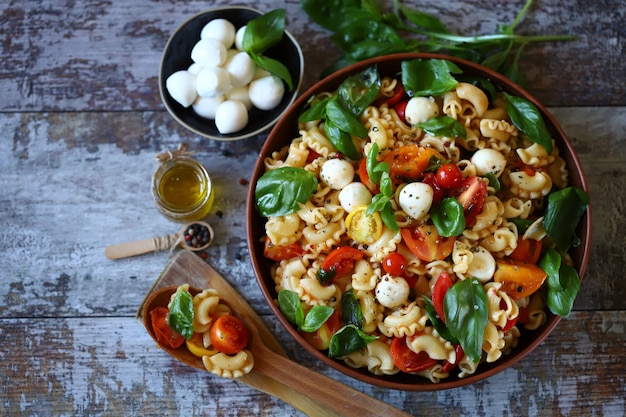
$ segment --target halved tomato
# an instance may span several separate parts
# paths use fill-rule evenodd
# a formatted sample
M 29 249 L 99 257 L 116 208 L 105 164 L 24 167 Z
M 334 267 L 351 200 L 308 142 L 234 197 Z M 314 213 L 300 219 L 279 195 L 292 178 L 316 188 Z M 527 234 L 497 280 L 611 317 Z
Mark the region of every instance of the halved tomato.
M 405 112 L 408 101 L 407 99 L 403 100 L 402 100 L 396 104 L 393 108 L 396 112 L 399 118 L 402 122 L 406 124 L 406 121 Z
M 393 184 L 398 185 L 405 182 L 411 182 L 419 179 L 428 166 L 429 162 L 432 157 L 444 159 L 439 152 L 431 148 L 423 147 L 416 145 L 405 145 L 393 149 L 384 156 L 384 161 L 388 163 L 390 167 L 389 174 Z
M 440 319 L 445 323 L 446 321 L 444 309 L 444 298 L 449 288 L 453 287 L 453 282 L 448 272 L 443 271 L 445 272 L 441 272 L 434 284 L 432 292 L 432 300 L 433 306 L 438 314 Z
M 301 245 L 298 243 L 294 243 L 286 245 L 276 245 L 272 244 L 270 239 L 267 236 L 265 240 L 264 252 L 264 256 L 275 261 L 279 261 L 283 260 L 290 259 L 297 256 L 302 256 L 305 252 Z
M 523 298 L 532 294 L 540 288 L 546 279 L 547 275 L 541 268 L 535 265 L 513 260 L 498 260 L 496 263 L 496 270 L 494 276 L 494 281 L 503 283 L 501 289 L 507 293 L 514 300 Z
M 168 325 L 167 320 L 169 312 L 168 308 L 161 306 L 159 306 L 150 311 L 151 324 L 158 342 L 163 346 L 175 349 L 181 346 L 185 340 L 184 337 L 175 331 Z
M 454 363 L 452 363 L 446 360 L 443 364 L 443 372 L 450 372 L 457 367 L 460 361 L 463 357 L 464 356 L 464 352 L 460 344 L 455 346 L 455 349 L 456 359 Z
M 386 103 L 390 107 L 394 106 L 404 97 L 405 91 L 404 87 L 401 83 L 397 83 L 393 91 L 393 93 L 390 97 L 381 95 L 380 94 L 374 102 L 374 105 L 379 106 Z
M 349 273 L 354 267 L 355 261 L 363 258 L 364 254 L 359 250 L 349 246 L 342 246 L 331 251 L 322 263 L 322 270 L 328 273 L 329 272 L 334 271 L 334 276 L 341 277 Z
M 472 176 L 467 178 L 466 178 L 460 183 L 459 187 L 454 189 L 452 193 L 463 206 L 467 226 L 471 226 L 475 223 L 477 215 L 482 211 L 488 194 L 486 182 L 477 176 Z
M 304 338 L 306 340 L 317 349 L 322 351 L 328 349 L 332 337 L 337 331 L 343 327 L 343 324 L 341 320 L 341 314 L 339 310 L 335 310 L 333 313 L 319 329 L 314 332 L 302 332 L 300 333 Z
M 378 240 L 382 236 L 383 225 L 381 217 L 378 212 L 374 212 L 368 215 L 366 214 L 367 210 L 367 206 L 360 206 L 353 209 L 346 218 L 345 222 L 346 232 L 349 237 L 361 243 L 371 244 Z
M 510 258 L 519 261 L 533 264 L 537 263 L 541 254 L 542 246 L 542 241 L 533 239 L 523 239 L 522 236 L 519 236 L 516 249 L 509 255 Z
M 406 337 L 394 337 L 390 346 L 390 356 L 394 364 L 402 371 L 408 373 L 419 372 L 429 368 L 437 363 L 437 360 L 430 358 L 426 352 L 416 353 L 409 348 L 406 342 Z
M 371 181 L 368 174 L 367 169 L 367 159 L 363 158 L 359 164 L 358 173 L 361 182 L 375 195 L 380 193 L 380 189 L 379 185 Z
M 456 236 L 446 237 L 440 236 L 435 226 L 428 224 L 415 227 L 409 228 L 404 228 L 400 230 L 402 238 L 406 246 L 420 259 L 426 262 L 430 262 L 436 260 L 442 260 L 449 256 L 453 249 Z

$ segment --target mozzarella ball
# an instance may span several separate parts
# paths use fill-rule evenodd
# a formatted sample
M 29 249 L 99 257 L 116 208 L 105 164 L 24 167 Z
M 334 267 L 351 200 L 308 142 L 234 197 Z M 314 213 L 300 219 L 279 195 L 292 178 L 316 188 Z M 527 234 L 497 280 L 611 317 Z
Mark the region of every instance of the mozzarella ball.
M 194 62 L 188 67 L 187 71 L 196 76 L 200 71 L 202 68 L 203 67 L 199 64 Z
M 255 64 L 247 53 L 243 52 L 238 52 L 228 59 L 224 65 L 224 69 L 229 72 L 232 87 L 241 87 L 246 85 L 252 81 L 256 68 Z
M 236 87 L 232 88 L 226 92 L 226 99 L 230 100 L 234 100 L 241 101 L 246 107 L 248 111 L 253 107 L 249 97 L 248 88 L 246 85 L 241 87 Z
M 344 187 L 339 193 L 338 198 L 341 205 L 346 212 L 350 213 L 355 208 L 361 206 L 366 206 L 370 204 L 372 200 L 372 195 L 368 188 L 362 182 L 352 182 Z
M 203 28 L 200 35 L 201 39 L 215 39 L 221 42 L 227 49 L 231 47 L 235 40 L 236 31 L 234 25 L 228 20 L 219 18 L 221 19 L 214 19 L 208 22 Z
M 281 102 L 284 92 L 284 86 L 282 80 L 275 76 L 268 76 L 252 81 L 249 86 L 249 94 L 252 104 L 256 107 L 262 110 L 270 110 L 276 107 Z
M 192 107 L 195 112 L 200 116 L 209 119 L 215 119 L 217 109 L 220 104 L 225 101 L 224 95 L 219 95 L 212 97 L 203 97 L 199 96 L 193 104 Z
M 499 152 L 493 149 L 480 149 L 474 153 L 474 154 L 471 158 L 471 162 L 476 168 L 477 175 L 484 175 L 491 173 L 498 177 L 503 173 L 507 162 L 505 157 Z
M 398 307 L 407 301 L 410 293 L 410 288 L 407 282 L 404 278 L 388 275 L 384 275 L 381 280 L 376 286 L 375 291 L 376 300 L 385 307 L 390 308 Z
M 434 194 L 432 187 L 427 184 L 420 182 L 413 182 L 402 187 L 399 193 L 398 202 L 401 208 L 411 217 L 418 220 L 423 219 L 428 213 L 432 205 Z
M 225 134 L 233 133 L 241 130 L 248 124 L 248 113 L 244 104 L 238 101 L 232 100 L 226 100 L 218 106 L 216 110 L 215 119 L 216 127 L 220 133 Z
M 184 107 L 189 107 L 195 100 L 197 96 L 196 85 L 196 76 L 189 71 L 181 70 L 170 75 L 166 80 L 166 89 L 172 98 Z
M 203 68 L 198 74 L 196 78 L 196 86 L 198 94 L 203 97 L 209 97 L 225 93 L 230 89 L 230 77 L 228 73 L 225 69 L 217 67 L 212 68 Z
M 435 117 L 439 115 L 439 107 L 433 97 L 412 97 L 407 103 L 405 110 L 405 120 L 411 125 L 415 125 L 426 121 L 431 118 Z
M 246 28 L 245 24 L 237 30 L 235 36 L 235 48 L 240 51 L 244 50 L 243 49 L 243 39 Z
M 340 190 L 345 187 L 353 181 L 355 172 L 353 166 L 348 161 L 341 159 L 334 158 L 326 161 L 322 166 L 320 172 L 320 177 L 327 185 L 336 190 Z
M 484 283 L 492 279 L 495 273 L 496 267 L 496 263 L 494 258 L 489 251 L 481 246 L 477 246 L 471 250 L 473 256 L 471 262 L 469 263 L 466 275 L 473 277 Z
M 192 60 L 197 63 L 206 68 L 221 66 L 225 61 L 227 57 L 227 49 L 222 42 L 211 38 L 202 39 L 196 43 L 192 49 L 191 56 Z

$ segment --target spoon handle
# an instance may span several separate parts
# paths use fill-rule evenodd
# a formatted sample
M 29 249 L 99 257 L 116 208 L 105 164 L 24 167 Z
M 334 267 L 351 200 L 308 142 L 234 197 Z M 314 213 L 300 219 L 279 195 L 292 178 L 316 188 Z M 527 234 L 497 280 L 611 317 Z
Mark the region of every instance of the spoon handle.
M 165 250 L 171 248 L 176 242 L 178 238 L 178 234 L 171 235 L 122 243 L 109 246 L 105 249 L 105 256 L 109 259 L 117 259 L 144 254 L 149 252 Z

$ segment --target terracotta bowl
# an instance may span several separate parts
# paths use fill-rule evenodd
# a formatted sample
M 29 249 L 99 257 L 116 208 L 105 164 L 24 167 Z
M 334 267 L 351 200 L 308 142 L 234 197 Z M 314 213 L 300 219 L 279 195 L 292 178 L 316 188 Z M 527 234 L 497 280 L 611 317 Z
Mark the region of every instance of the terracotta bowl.
M 548 311 L 548 321 L 536 331 L 523 330 L 518 345 L 511 354 L 502 356 L 498 361 L 490 364 L 481 363 L 476 374 L 460 379 L 453 374 L 436 385 L 423 377 L 402 373 L 391 376 L 375 376 L 365 369 L 354 369 L 348 366 L 342 361 L 328 358 L 325 353 L 317 350 L 303 338 L 281 313 L 275 301 L 277 296 L 270 270 L 273 261 L 264 258 L 262 240 L 265 235 L 265 220 L 256 210 L 254 191 L 257 180 L 264 172 L 263 158 L 289 144 L 293 138 L 298 137 L 297 126 L 298 117 L 310 97 L 319 92 L 334 91 L 343 80 L 353 74 L 360 72 L 369 66 L 376 65 L 381 75 L 395 75 L 399 73 L 401 62 L 417 58 L 430 59 L 447 59 L 457 64 L 466 74 L 489 79 L 507 93 L 525 98 L 535 104 L 542 113 L 562 156 L 566 161 L 570 174 L 570 185 L 579 187 L 588 193 L 588 189 L 581 165 L 575 152 L 566 135 L 552 115 L 534 98 L 518 85 L 499 74 L 479 65 L 465 60 L 433 54 L 420 53 L 391 55 L 364 61 L 341 70 L 320 81 L 301 96 L 285 114 L 272 130 L 262 149 L 252 175 L 247 205 L 247 219 L 248 225 L 247 236 L 253 268 L 261 290 L 270 308 L 289 334 L 293 337 L 295 341 L 316 358 L 331 367 L 358 380 L 374 385 L 392 389 L 411 391 L 429 391 L 447 389 L 471 384 L 493 375 L 506 369 L 522 359 L 537 347 L 554 329 L 561 319 Z M 578 225 L 577 234 L 582 240 L 581 244 L 570 251 L 575 267 L 582 279 L 586 269 L 590 248 L 591 226 L 591 212 L 589 208 Z
M 285 93 L 279 105 L 273 109 L 265 111 L 254 108 L 249 111 L 249 121 L 245 128 L 237 132 L 226 134 L 220 133 L 213 120 L 201 117 L 190 107 L 184 107 L 171 97 L 166 88 L 166 79 L 176 71 L 188 69 L 193 62 L 191 58 L 191 52 L 195 44 L 199 41 L 202 28 L 211 20 L 221 18 L 229 21 L 238 29 L 264 13 L 252 8 L 241 6 L 231 6 L 211 9 L 194 15 L 180 25 L 173 33 L 166 44 L 161 60 L 159 72 L 159 89 L 162 100 L 167 110 L 174 119 L 187 129 L 201 136 L 214 140 L 227 141 L 245 139 L 266 131 L 270 129 L 295 100 L 301 87 L 304 65 L 302 52 L 299 45 L 293 36 L 286 30 L 281 42 L 266 51 L 263 55 L 281 61 L 288 69 L 293 82 L 293 88 L 290 92 L 285 85 Z

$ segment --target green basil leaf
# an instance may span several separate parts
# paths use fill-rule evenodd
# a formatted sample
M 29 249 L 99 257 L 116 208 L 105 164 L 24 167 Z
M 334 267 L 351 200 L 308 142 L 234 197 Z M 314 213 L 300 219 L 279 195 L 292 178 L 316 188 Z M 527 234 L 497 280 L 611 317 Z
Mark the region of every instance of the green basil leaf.
M 336 276 L 336 268 L 332 265 L 328 270 L 321 268 L 317 271 L 316 276 L 316 277 L 321 284 L 325 284 L 326 283 Z
M 518 230 L 518 235 L 523 235 L 534 222 L 535 220 L 524 219 L 516 218 L 512 218 L 507 220 L 515 224 Z
M 326 108 L 327 120 L 332 122 L 336 126 L 343 131 L 360 138 L 366 138 L 368 135 L 368 131 L 362 123 L 348 110 L 341 105 L 338 98 L 333 97 L 327 104 Z
M 362 18 L 367 18 L 371 16 L 367 11 L 361 10 L 361 0 L 300 0 L 300 4 L 314 22 L 329 30 L 337 30 L 343 24 L 344 20 L 352 21 L 356 21 Z M 337 17 L 341 15 L 342 19 L 338 20 Z
M 256 206 L 262 216 L 269 217 L 280 216 L 290 214 L 300 209 L 299 204 L 304 204 L 317 189 L 318 183 L 316 176 L 312 173 L 300 168 L 288 167 L 282 167 L 277 169 L 268 171 L 261 176 L 257 182 L 255 192 Z
M 361 306 L 352 289 L 350 289 L 343 294 L 342 300 L 342 304 L 341 317 L 345 324 L 352 324 L 361 329 L 362 329 L 364 319 L 362 313 Z
M 500 181 L 499 181 L 498 177 L 496 177 L 494 173 L 490 172 L 489 172 L 484 175 L 488 180 L 488 186 L 494 189 L 496 193 L 500 191 L 501 187 Z
M 548 249 L 539 262 L 539 266 L 546 272 L 548 289 L 546 299 L 546 303 L 550 310 L 555 314 L 566 318 L 570 313 L 577 295 L 580 289 L 580 279 L 576 269 L 569 265 L 562 263 L 561 255 L 555 249 Z
M 339 152 L 351 159 L 358 159 L 359 154 L 350 134 L 336 125 L 332 119 L 327 118 L 324 123 L 324 131 L 327 137 Z
M 299 328 L 304 324 L 304 311 L 298 295 L 296 292 L 288 290 L 280 290 L 278 294 L 278 302 L 279 308 L 282 313 L 289 322 L 295 325 Z
M 548 202 L 544 216 L 543 224 L 547 234 L 560 250 L 566 252 L 573 245 L 577 245 L 579 241 L 575 234 L 575 230 L 587 208 L 589 203 L 588 195 L 582 190 L 576 187 L 569 187 L 562 190 L 552 193 L 548 197 Z
M 385 226 L 386 226 L 394 232 L 397 233 L 400 229 L 400 228 L 395 217 L 395 212 L 392 208 L 389 202 L 384 208 L 380 210 L 381 219 Z
M 355 325 L 350 324 L 343 327 L 332 336 L 330 342 L 328 356 L 332 358 L 345 356 L 351 353 L 364 348 L 371 342 L 377 339 L 379 337 L 370 335 L 357 328 Z
M 533 142 L 543 146 L 550 155 L 553 149 L 552 143 L 552 139 L 544 120 L 538 108 L 531 102 L 523 98 L 503 93 L 507 103 L 507 112 L 513 124 Z
M 248 53 L 254 63 L 259 67 L 267 71 L 283 80 L 287 85 L 289 91 L 293 90 L 293 82 L 289 71 L 286 66 L 279 61 L 265 56 L 253 53 Z
M 334 311 L 332 307 L 324 305 L 315 305 L 309 311 L 306 315 L 303 323 L 299 330 L 306 332 L 314 332 L 320 328 L 328 319 L 332 315 Z
M 425 304 L 425 309 L 430 321 L 435 329 L 439 334 L 443 338 L 455 344 L 459 344 L 458 339 L 452 335 L 452 334 L 445 324 L 438 315 L 433 305 L 431 300 L 427 297 L 423 297 Z
M 440 59 L 417 59 L 409 61 L 403 61 L 401 65 L 402 75 L 402 82 L 405 89 L 410 96 L 433 96 L 440 95 L 453 89 L 457 86 L 458 82 L 451 74 L 459 74 L 463 72 L 457 65 L 449 61 Z
M 380 165 L 377 159 L 379 152 L 379 148 L 378 143 L 374 142 L 371 147 L 366 157 L 366 168 L 369 178 L 373 183 L 378 184 L 382 173 L 382 170 L 375 169 Z M 363 181 L 366 179 L 360 179 Z
M 193 325 L 194 313 L 192 297 L 188 291 L 184 291 L 179 286 L 169 306 L 169 313 L 167 318 L 168 326 L 188 340 L 193 336 Z
M 446 198 L 432 207 L 430 212 L 431 218 L 439 234 L 444 237 L 459 236 L 465 229 L 466 224 L 463 206 L 456 198 Z
M 353 53 L 355 49 L 360 49 L 356 45 L 372 45 L 376 44 L 390 48 L 396 48 L 405 49 L 405 45 L 401 36 L 392 28 L 383 22 L 377 20 L 371 19 L 350 20 L 347 24 L 342 25 L 330 38 L 335 44 L 345 52 Z
M 285 26 L 285 9 L 275 9 L 252 20 L 247 23 L 242 42 L 242 50 L 249 53 L 256 54 L 261 54 L 271 47 L 277 44 L 283 37 Z
M 432 32 L 439 33 L 449 33 L 449 32 L 443 23 L 438 18 L 433 15 L 416 10 L 413 10 L 403 5 L 400 5 L 401 10 L 408 20 L 417 26 Z
M 452 286 L 446 293 L 444 300 L 444 309 L 446 317 L 446 324 L 452 335 L 457 338 L 464 351 L 475 363 L 479 362 L 482 356 L 482 346 L 484 337 L 484 333 L 488 319 L 488 307 L 486 294 L 482 284 L 476 279 L 472 278 L 459 281 Z
M 430 134 L 437 137 L 449 137 L 466 138 L 466 132 L 465 128 L 462 124 L 448 116 L 440 116 L 438 117 L 434 117 L 424 122 L 418 123 L 416 126 Z
M 326 117 L 326 105 L 330 99 L 330 97 L 327 97 L 314 103 L 305 111 L 299 116 L 298 122 L 303 123 L 325 119 Z M 308 104 L 310 104 L 315 97 L 313 95 L 309 100 Z
M 381 82 L 378 70 L 374 66 L 366 69 L 360 73 L 351 76 L 342 82 L 339 87 L 337 92 L 338 98 L 338 102 L 343 109 L 347 109 L 354 117 L 360 116 L 365 110 L 377 97 L 380 90 Z M 365 132 L 365 136 L 360 135 L 355 133 L 355 136 L 361 137 L 367 137 L 367 132 L 364 126 L 357 120 L 358 124 L 362 127 Z M 352 130 L 347 131 L 352 132 Z

